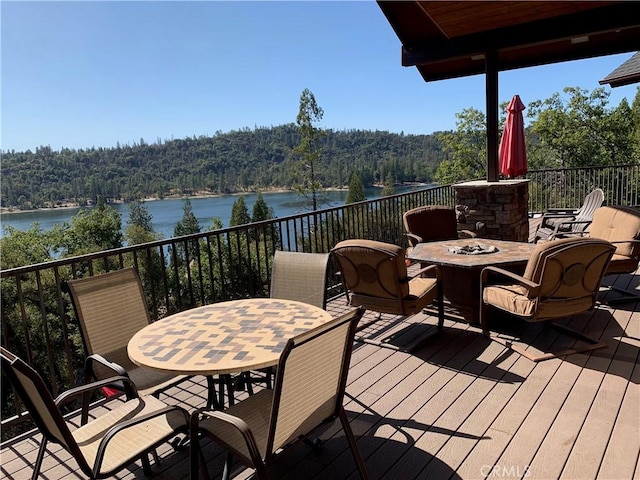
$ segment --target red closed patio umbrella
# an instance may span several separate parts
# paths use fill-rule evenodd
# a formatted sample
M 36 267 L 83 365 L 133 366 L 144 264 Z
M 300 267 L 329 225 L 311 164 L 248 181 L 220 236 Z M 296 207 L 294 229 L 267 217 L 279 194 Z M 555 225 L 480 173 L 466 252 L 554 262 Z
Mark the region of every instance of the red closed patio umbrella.
M 526 108 L 518 95 L 514 95 L 507 108 L 507 115 L 503 133 L 499 147 L 499 170 L 502 175 L 508 178 L 513 178 L 527 173 L 527 162 L 524 129 L 524 123 L 522 111 Z

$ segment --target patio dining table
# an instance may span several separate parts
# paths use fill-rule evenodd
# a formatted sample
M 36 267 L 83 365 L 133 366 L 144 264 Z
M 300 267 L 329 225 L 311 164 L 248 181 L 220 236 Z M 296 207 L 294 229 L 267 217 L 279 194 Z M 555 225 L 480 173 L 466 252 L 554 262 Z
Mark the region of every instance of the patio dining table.
M 480 293 L 480 276 L 483 268 L 491 265 L 500 267 L 521 274 L 528 260 L 535 245 L 531 243 L 475 238 L 419 243 L 408 252 L 408 259 L 422 263 L 438 265 L 441 273 L 441 282 L 444 296 L 466 321 L 472 324 L 479 324 Z
M 296 301 L 267 298 L 255 298 L 222 302 L 199 307 L 177 313 L 152 323 L 135 334 L 128 343 L 128 355 L 135 364 L 162 372 L 189 375 L 222 376 L 275 366 L 288 339 L 324 323 L 332 318 L 329 312 L 312 305 Z

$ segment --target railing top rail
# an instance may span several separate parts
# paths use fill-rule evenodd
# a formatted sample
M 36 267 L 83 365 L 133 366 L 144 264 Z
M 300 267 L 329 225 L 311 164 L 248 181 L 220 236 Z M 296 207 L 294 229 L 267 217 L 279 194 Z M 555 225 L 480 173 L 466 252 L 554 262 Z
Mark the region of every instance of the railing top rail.
M 115 256 L 128 253 L 147 250 L 151 248 L 163 247 L 175 243 L 201 239 L 213 235 L 226 235 L 251 229 L 256 229 L 276 223 L 290 222 L 317 215 L 326 215 L 343 210 L 357 208 L 362 205 L 370 205 L 382 202 L 386 202 L 412 196 L 421 191 L 447 189 L 451 186 L 426 186 L 422 188 L 418 188 L 413 191 L 396 194 L 372 200 L 366 200 L 346 205 L 325 208 L 314 211 L 310 211 L 236 226 L 164 239 L 87 254 L 70 257 L 66 257 L 41 263 L 0 270 L 0 279 L 48 268 L 57 267 L 74 263 L 80 263 L 108 256 Z

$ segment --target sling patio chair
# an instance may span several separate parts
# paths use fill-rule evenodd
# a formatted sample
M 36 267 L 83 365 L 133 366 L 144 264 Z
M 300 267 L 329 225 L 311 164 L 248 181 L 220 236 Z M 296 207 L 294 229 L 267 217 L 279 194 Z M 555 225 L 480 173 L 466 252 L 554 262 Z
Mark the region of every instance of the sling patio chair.
M 282 251 L 277 250 L 274 255 L 271 273 L 270 298 L 299 301 L 313 305 L 323 309 L 326 309 L 327 270 L 330 254 L 326 253 L 314 253 Z M 274 367 L 264 369 L 266 388 L 272 388 L 272 378 L 274 374 Z M 249 393 L 252 393 L 251 383 L 260 380 L 250 378 L 249 372 L 240 376 L 246 383 Z M 234 387 L 242 389 L 244 384 L 240 382 Z
M 326 303 L 327 270 L 330 253 L 315 253 L 280 251 L 275 251 L 271 273 L 270 298 L 301 301 L 325 309 Z
M 523 275 L 519 275 L 497 267 L 489 266 L 482 269 L 481 280 L 480 322 L 484 335 L 510 348 L 533 361 L 538 361 L 587 350 L 605 347 L 607 345 L 567 327 L 552 323 L 553 320 L 589 311 L 595 308 L 600 285 L 616 247 L 605 240 L 589 238 L 567 238 L 554 240 L 537 245 L 532 252 Z M 497 337 L 490 336 L 489 325 L 488 306 L 530 322 L 545 322 L 549 325 L 588 343 L 586 347 L 581 349 L 573 348 L 536 355 L 514 343 Z
M 156 447 L 180 434 L 189 434 L 189 413 L 181 407 L 167 405 L 153 396 L 139 396 L 130 378 L 121 376 L 105 379 L 68 390 L 54 399 L 42 378 L 34 369 L 4 347 L 0 347 L 0 355 L 3 369 L 43 436 L 31 478 L 35 480 L 39 475 L 48 442 L 58 443 L 70 454 L 87 477 L 93 479 L 109 477 L 137 460 L 141 460 L 145 475 L 152 475 L 148 454 L 154 451 Z M 72 431 L 60 410 L 64 404 L 89 391 L 95 390 L 117 382 L 129 385 L 129 394 L 126 401 Z
M 586 196 L 582 206 L 576 209 L 559 209 L 561 208 L 550 209 L 544 214 L 539 224 L 539 227 L 535 234 L 534 243 L 541 241 L 548 241 L 560 236 L 565 233 L 572 233 L 577 234 L 585 232 L 589 227 L 592 221 L 595 212 L 604 202 L 604 193 L 602 189 L 596 188 Z
M 138 273 L 134 268 L 130 267 L 103 274 L 68 281 L 67 286 L 70 292 L 76 316 L 80 324 L 83 342 L 87 353 L 85 364 L 85 381 L 115 376 L 129 376 L 141 395 L 153 395 L 157 397 L 165 390 L 187 379 L 184 375 L 178 376 L 138 366 L 131 361 L 127 353 L 127 345 L 132 336 L 150 323 L 151 319 Z M 207 377 L 209 388 L 209 405 L 216 401 L 214 378 Z M 83 404 L 83 421 L 87 420 L 88 396 Z M 124 386 L 119 383 L 107 387 L 121 392 Z
M 420 336 L 414 335 L 410 345 L 399 347 L 386 341 L 377 341 L 365 338 L 358 338 L 357 340 L 387 348 L 397 349 L 407 352 L 413 351 L 436 333 L 442 331 L 444 322 L 444 308 L 439 267 L 432 265 L 421 268 L 410 278 L 408 274 L 404 250 L 397 245 L 364 239 L 350 239 L 338 243 L 330 252 L 336 258 L 348 303 L 353 306 L 361 306 L 378 313 L 378 320 L 383 313 L 406 317 L 419 313 L 436 299 L 438 310 L 438 322 L 436 332 Z M 376 322 L 375 320 L 359 327 L 359 331 Z
M 368 478 L 366 469 L 343 406 L 343 401 L 356 326 L 365 310 L 361 307 L 288 340 L 279 360 L 274 389 L 265 389 L 228 408 L 224 411 L 197 410 L 191 414 L 191 479 L 197 480 L 200 463 L 205 468 L 203 455 L 199 446 L 200 439 L 204 434 L 227 450 L 223 479 L 229 479 L 233 457 L 255 470 L 257 479 L 267 479 L 269 466 L 278 456 L 285 447 L 301 439 L 307 438 L 320 426 L 339 418 L 361 477 Z

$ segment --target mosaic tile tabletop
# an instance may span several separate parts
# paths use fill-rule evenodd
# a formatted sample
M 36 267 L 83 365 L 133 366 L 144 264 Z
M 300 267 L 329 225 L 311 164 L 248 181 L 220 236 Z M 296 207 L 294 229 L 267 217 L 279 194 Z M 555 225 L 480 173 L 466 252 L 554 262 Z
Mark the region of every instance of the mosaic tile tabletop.
M 265 298 L 261 299 L 247 299 L 213 304 L 178 313 L 149 325 L 132 337 L 128 345 L 128 355 L 135 364 L 166 372 L 191 375 L 196 374 L 211 375 L 241 372 L 276 365 L 280 355 L 288 339 L 330 320 L 332 316 L 323 309 L 300 302 Z
M 530 243 L 498 240 L 476 238 L 420 243 L 408 252 L 408 259 L 441 265 L 469 268 L 527 262 L 535 245 Z M 492 246 L 496 248 L 496 252 L 473 255 L 450 253 L 449 248 L 479 245 L 486 246 Z

